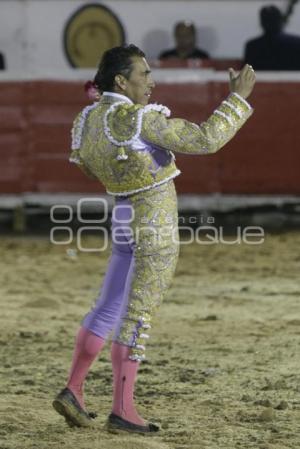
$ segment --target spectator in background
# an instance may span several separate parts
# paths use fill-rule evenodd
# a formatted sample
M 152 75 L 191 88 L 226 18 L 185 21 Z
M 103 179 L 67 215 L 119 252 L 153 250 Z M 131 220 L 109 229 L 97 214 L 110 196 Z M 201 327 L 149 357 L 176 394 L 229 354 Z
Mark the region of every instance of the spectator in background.
M 5 59 L 3 54 L 1 52 L 0 55 L 0 70 L 4 70 L 5 68 Z
M 181 22 L 176 23 L 174 30 L 174 34 L 176 45 L 174 49 L 164 51 L 160 54 L 159 59 L 178 58 L 182 59 L 197 58 L 205 59 L 209 58 L 208 53 L 203 50 L 196 47 L 196 29 L 193 23 L 185 22 Z
M 264 31 L 263 35 L 247 42 L 245 46 L 244 55 L 244 61 L 252 66 L 256 70 L 300 70 L 300 37 L 283 32 L 284 20 L 283 15 L 279 9 L 275 6 L 270 5 L 262 8 L 260 11 L 260 22 Z

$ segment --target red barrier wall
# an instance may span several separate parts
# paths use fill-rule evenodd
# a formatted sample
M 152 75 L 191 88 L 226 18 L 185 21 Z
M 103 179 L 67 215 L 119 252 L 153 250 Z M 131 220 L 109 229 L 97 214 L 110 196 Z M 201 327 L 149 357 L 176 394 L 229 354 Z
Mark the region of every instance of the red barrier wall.
M 67 81 L 30 81 L 26 82 L 0 82 L 0 153 L 1 157 L 0 172 L 0 193 L 39 192 L 106 192 L 102 185 L 85 177 L 76 166 L 68 162 L 70 142 L 70 130 L 72 121 L 77 112 L 88 103 L 83 90 L 82 83 Z M 178 193 L 206 193 L 213 192 L 251 194 L 300 194 L 300 178 L 299 174 L 300 160 L 299 136 L 300 84 L 296 82 L 280 83 L 259 82 L 249 100 L 255 109 L 254 114 L 232 141 L 215 155 L 203 156 L 176 154 L 176 162 L 182 173 L 175 181 Z M 167 105 L 172 111 L 172 116 L 182 117 L 197 122 L 205 120 L 228 94 L 228 85 L 224 82 L 210 82 L 202 84 L 158 84 L 152 100 Z

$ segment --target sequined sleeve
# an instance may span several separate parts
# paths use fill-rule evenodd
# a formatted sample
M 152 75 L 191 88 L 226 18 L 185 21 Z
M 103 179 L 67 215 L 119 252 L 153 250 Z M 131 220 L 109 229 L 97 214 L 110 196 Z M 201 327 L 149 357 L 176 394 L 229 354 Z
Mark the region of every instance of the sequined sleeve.
M 180 118 L 168 119 L 164 114 L 151 110 L 144 113 L 141 133 L 141 137 L 145 140 L 166 149 L 180 153 L 195 154 L 214 153 L 221 149 L 236 133 L 246 121 L 253 114 L 253 109 L 247 101 L 239 95 L 235 93 L 231 93 L 221 104 L 207 120 L 199 125 Z
M 84 163 L 80 155 L 80 154 L 79 150 L 72 150 L 69 160 L 69 162 L 74 163 L 76 164 L 85 175 L 94 180 L 96 180 L 98 179 L 88 168 Z
M 73 126 L 71 132 L 72 141 L 71 148 L 71 152 L 69 158 L 69 162 L 74 163 L 78 166 L 85 175 L 94 180 L 98 179 L 89 169 L 85 164 L 81 156 L 80 151 L 82 133 L 82 129 L 84 124 L 85 116 L 85 111 L 89 111 L 91 109 L 91 105 L 78 114 L 73 122 Z

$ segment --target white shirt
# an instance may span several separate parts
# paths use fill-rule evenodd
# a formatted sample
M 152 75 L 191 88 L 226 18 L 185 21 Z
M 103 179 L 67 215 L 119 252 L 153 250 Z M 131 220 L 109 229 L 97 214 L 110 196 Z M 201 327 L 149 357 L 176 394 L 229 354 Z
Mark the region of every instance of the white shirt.
M 119 99 L 125 101 L 130 104 L 134 104 L 130 98 L 124 95 L 118 93 L 105 91 L 102 94 L 102 96 L 111 96 Z

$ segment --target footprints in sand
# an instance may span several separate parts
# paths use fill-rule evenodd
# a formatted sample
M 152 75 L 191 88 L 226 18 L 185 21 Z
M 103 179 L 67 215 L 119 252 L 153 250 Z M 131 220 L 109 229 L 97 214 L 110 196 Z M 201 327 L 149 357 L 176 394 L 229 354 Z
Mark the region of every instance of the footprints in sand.
M 46 296 L 47 297 L 43 297 L 26 302 L 23 306 L 23 307 L 36 308 L 44 308 L 55 309 L 59 307 L 60 306 L 59 302 L 53 299 Z

